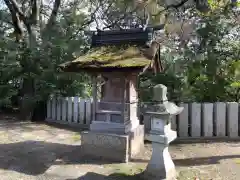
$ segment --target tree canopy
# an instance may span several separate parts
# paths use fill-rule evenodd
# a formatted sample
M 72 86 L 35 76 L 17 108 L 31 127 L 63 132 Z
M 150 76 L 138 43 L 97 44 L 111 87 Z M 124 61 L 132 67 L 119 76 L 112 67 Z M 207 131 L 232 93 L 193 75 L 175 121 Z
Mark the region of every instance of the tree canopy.
M 50 1 L 32 0 L 0 0 L 0 7 L 0 107 L 16 104 L 20 107 L 23 119 L 30 119 L 35 106 L 41 101 L 45 101 L 52 95 L 91 97 L 91 84 L 88 76 L 83 73 L 61 73 L 57 67 L 64 62 L 75 59 L 89 50 L 90 35 L 92 30 L 121 29 L 140 27 L 145 28 L 149 26 L 164 26 L 164 31 L 156 31 L 155 38 L 162 44 L 161 56 L 165 63 L 165 72 L 153 77 L 146 75 L 142 77 L 140 83 L 143 89 L 159 82 L 167 85 L 171 91 L 170 95 L 173 100 L 186 101 L 239 101 L 240 73 L 239 66 L 240 44 L 239 25 L 240 19 L 238 1 L 194 0 L 169 0 L 165 1 L 149 0 L 59 0 Z M 140 96 L 146 99 L 149 93 L 139 90 L 145 94 Z

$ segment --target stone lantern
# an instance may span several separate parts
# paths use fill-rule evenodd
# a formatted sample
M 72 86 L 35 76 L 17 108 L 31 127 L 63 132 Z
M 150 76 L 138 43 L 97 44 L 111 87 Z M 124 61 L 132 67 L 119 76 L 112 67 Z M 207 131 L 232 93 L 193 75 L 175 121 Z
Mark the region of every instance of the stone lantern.
M 137 82 L 139 73 L 152 69 L 158 72 L 161 71 L 161 62 L 159 58 L 160 46 L 157 42 L 151 39 L 152 29 L 130 29 L 128 30 L 123 30 L 99 31 L 92 35 L 92 46 L 89 52 L 73 61 L 61 65 L 62 70 L 69 72 L 85 72 L 91 76 L 93 88 L 92 119 L 90 126 L 90 130 L 86 131 L 81 134 L 81 147 L 86 154 L 93 156 L 116 161 L 128 162 L 130 158 L 139 152 L 144 144 L 144 127 L 139 122 L 137 111 L 138 105 Z M 99 93 L 99 88 L 102 91 Z
M 169 143 L 176 139 L 177 136 L 176 131 L 171 130 L 171 117 L 181 113 L 184 108 L 176 106 L 174 103 L 168 101 L 166 96 L 167 92 L 167 87 L 161 84 L 154 86 L 154 101 L 157 103 L 146 108 L 145 114 L 150 117 L 151 124 L 151 128 L 149 134 L 145 138 L 152 142 L 152 147 L 153 149 L 151 158 L 144 173 L 144 177 L 147 179 L 156 180 L 164 179 L 169 180 L 175 180 L 176 176 L 175 166 L 169 153 L 168 149 Z

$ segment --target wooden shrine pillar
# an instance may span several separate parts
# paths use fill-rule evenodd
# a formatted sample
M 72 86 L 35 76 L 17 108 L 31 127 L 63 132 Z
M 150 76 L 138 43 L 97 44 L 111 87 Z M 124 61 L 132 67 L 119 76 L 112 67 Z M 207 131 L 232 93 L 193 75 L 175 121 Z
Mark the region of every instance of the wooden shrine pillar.
M 137 114 L 137 104 L 138 98 L 136 89 L 137 79 L 137 74 L 129 73 L 118 73 L 114 74 L 102 74 L 107 80 L 105 83 L 103 91 L 104 91 L 103 96 L 98 101 L 97 97 L 96 78 L 93 82 L 93 120 L 89 130 L 96 131 L 105 131 L 112 132 L 112 131 L 123 134 L 129 132 L 138 126 L 139 122 Z
M 98 76 L 94 75 L 92 77 L 92 93 L 93 97 L 92 112 L 92 121 L 95 121 L 96 119 L 96 109 L 98 100 L 97 97 L 97 77 Z

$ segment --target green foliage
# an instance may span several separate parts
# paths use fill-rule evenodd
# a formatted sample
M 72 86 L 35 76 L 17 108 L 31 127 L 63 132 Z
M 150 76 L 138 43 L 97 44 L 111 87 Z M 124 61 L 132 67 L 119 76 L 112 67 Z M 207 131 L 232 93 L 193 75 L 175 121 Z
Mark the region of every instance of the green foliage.
M 202 22 L 206 25 L 202 28 L 198 29 L 197 33 L 199 37 L 200 41 L 199 49 L 196 53 L 195 57 L 195 61 L 189 63 L 189 69 L 187 73 L 188 81 L 190 86 L 191 91 L 197 101 L 207 101 L 211 102 L 222 101 L 239 101 L 237 88 L 232 84 L 236 84 L 237 78 L 235 74 L 237 67 L 235 64 L 236 62 L 236 58 L 239 58 L 240 52 L 239 46 L 240 44 L 240 38 L 232 39 L 228 37 L 232 32 L 234 26 L 236 27 L 228 17 L 224 16 L 223 12 L 212 13 L 211 16 L 202 17 Z
M 29 46 L 27 41 L 16 43 L 13 38 L 11 32 L 11 28 L 6 23 L 2 23 L 5 19 L 1 18 L 3 13 L 0 14 L 0 29 L 10 28 L 9 34 L 4 31 L 0 32 L 0 106 L 11 106 L 13 98 L 14 96 L 15 101 L 19 101 L 24 94 L 26 94 L 26 103 L 33 104 L 40 101 L 44 101 L 49 98 L 50 95 L 75 96 L 88 97 L 90 96 L 88 83 L 89 81 L 89 77 L 83 73 L 73 74 L 63 73 L 58 70 L 58 65 L 64 62 L 75 59 L 74 54 L 81 54 L 87 47 L 87 38 L 81 34 L 83 29 L 82 24 L 86 17 L 83 13 L 76 13 L 75 6 L 71 6 L 64 9 L 61 13 L 61 15 L 55 25 L 51 28 L 41 33 L 41 42 L 34 47 Z M 23 81 L 28 82 L 33 82 L 32 87 L 32 94 L 23 88 L 24 84 Z M 10 16 L 9 12 L 4 11 L 4 15 Z
M 141 83 L 140 84 L 140 97 L 141 101 L 149 102 L 152 98 L 152 94 L 153 86 L 157 84 L 164 84 L 168 89 L 168 99 L 175 101 L 181 101 L 182 93 L 182 91 L 181 91 L 184 84 L 181 77 L 179 77 L 172 73 L 166 72 L 168 73 L 160 73 L 156 75 L 152 75 L 152 74 L 145 75 L 140 78 Z
M 20 71 L 20 67 L 16 60 L 18 57 L 18 46 L 12 41 L 6 37 L 3 36 L 3 34 L 0 34 L 0 78 L 0 107 L 6 106 L 10 106 L 11 104 L 11 97 L 12 97 L 17 94 L 17 83 L 18 79 L 16 78 L 18 75 Z
M 201 15 L 199 24 L 200 26 L 196 31 L 198 42 L 197 44 L 187 44 L 184 49 L 176 52 L 172 51 L 167 51 L 162 54 L 162 59 L 165 63 L 166 70 L 165 70 L 164 74 L 160 74 L 155 77 L 150 77 L 146 80 L 142 78 L 143 82 L 141 86 L 146 92 L 147 87 L 151 87 L 155 84 L 162 83 L 168 86 L 169 92 L 169 99 L 173 101 L 190 101 L 205 102 L 228 101 L 240 101 L 240 64 L 239 60 L 240 54 L 240 38 L 239 33 L 240 26 L 234 22 L 234 17 L 224 9 L 217 12 L 212 11 L 211 15 Z M 151 99 L 151 93 L 148 93 L 149 97 L 142 97 L 145 99 Z
M 104 1 L 95 1 L 87 2 L 87 5 L 91 4 L 91 15 L 81 12 L 76 2 L 69 2 L 66 7 L 62 7 L 52 27 L 39 31 L 39 39 L 34 47 L 28 44 L 28 40 L 18 43 L 13 40 L 14 36 L 11 21 L 11 14 L 3 8 L 0 11 L 0 106 L 6 106 L 11 105 L 13 97 L 19 97 L 26 96 L 27 101 L 31 105 L 39 101 L 44 101 L 51 95 L 74 96 L 89 97 L 91 88 L 89 77 L 85 74 L 81 72 L 77 73 L 63 73 L 58 69 L 58 65 L 77 58 L 89 49 L 88 38 L 84 35 L 83 31 L 88 23 L 92 22 L 92 18 L 97 18 L 103 21 L 105 27 L 109 24 L 116 28 L 120 25 L 115 22 L 122 22 L 121 27 L 129 27 L 128 23 L 129 19 L 136 20 L 138 24 L 145 24 L 147 14 L 144 9 L 152 12 L 152 14 L 160 13 L 154 17 L 150 17 L 150 24 L 160 24 L 164 19 L 167 10 L 161 15 L 162 5 L 158 6 L 154 2 L 147 7 L 139 5 L 138 11 L 134 13 L 135 6 L 134 1 L 112 1 L 108 0 Z M 154 76 L 148 74 L 140 77 L 140 96 L 143 101 L 151 101 L 151 88 L 156 84 L 160 83 L 165 84 L 168 88 L 168 96 L 171 101 L 239 101 L 240 97 L 240 38 L 239 34 L 232 31 L 240 32 L 240 26 L 234 21 L 234 17 L 229 11 L 229 6 L 224 6 L 214 11 L 216 6 L 215 1 L 208 1 L 213 10 L 204 15 L 198 15 L 199 23 L 200 26 L 196 31 L 199 43 L 195 44 L 187 44 L 183 49 L 173 50 L 178 44 L 169 39 L 172 44 L 169 51 L 162 53 L 161 58 L 164 63 L 166 68 L 164 72 Z M 47 7 L 43 6 L 41 12 L 48 12 Z M 43 27 L 47 24 L 44 20 L 40 20 Z M 25 34 L 24 38 L 28 39 L 30 34 Z M 94 10 L 100 6 L 103 6 L 98 11 Z M 103 11 L 103 13 L 97 13 L 95 12 Z

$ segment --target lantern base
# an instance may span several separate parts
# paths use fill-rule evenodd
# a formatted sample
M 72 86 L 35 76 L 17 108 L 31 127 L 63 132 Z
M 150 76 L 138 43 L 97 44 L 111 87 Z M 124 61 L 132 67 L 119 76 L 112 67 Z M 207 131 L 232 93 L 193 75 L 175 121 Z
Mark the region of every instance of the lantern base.
M 153 141 L 152 146 L 153 150 L 151 160 L 150 160 L 146 169 L 143 174 L 144 179 L 159 180 L 175 180 L 176 178 L 176 173 L 175 166 L 170 155 L 169 150 L 168 152 L 168 147 L 163 144 L 155 143 Z

